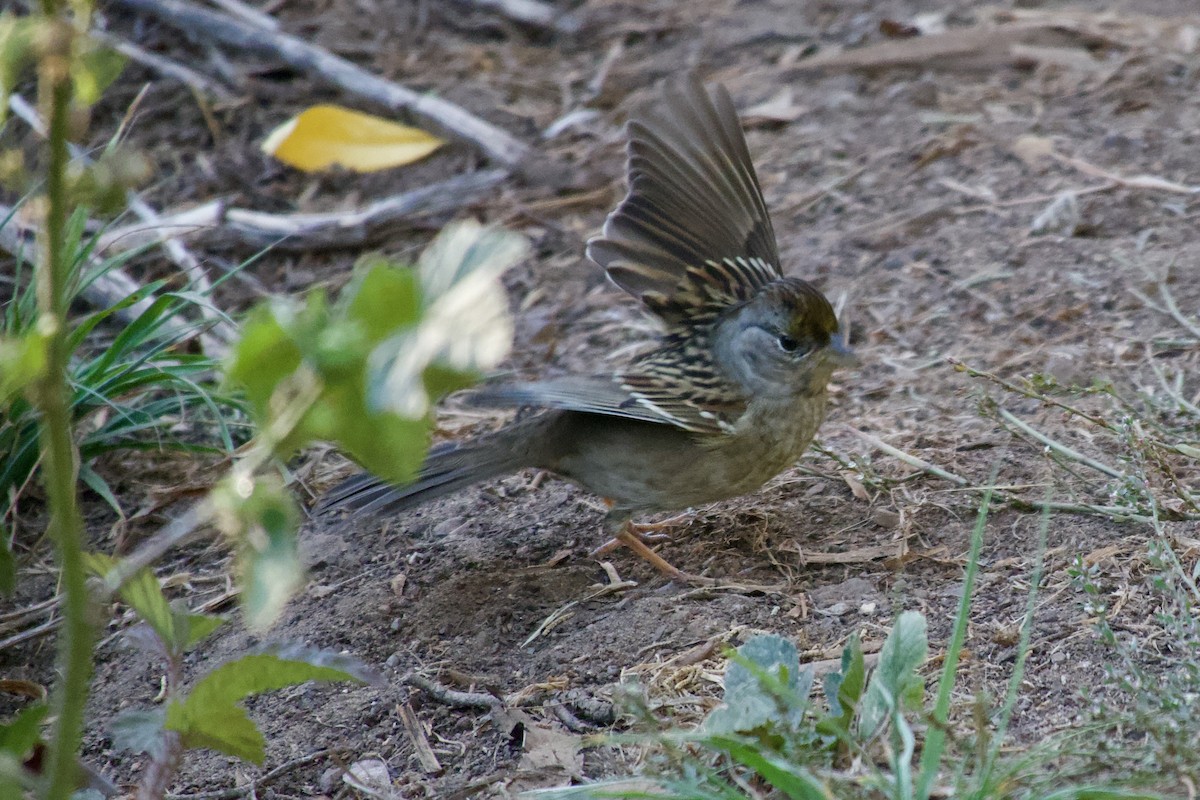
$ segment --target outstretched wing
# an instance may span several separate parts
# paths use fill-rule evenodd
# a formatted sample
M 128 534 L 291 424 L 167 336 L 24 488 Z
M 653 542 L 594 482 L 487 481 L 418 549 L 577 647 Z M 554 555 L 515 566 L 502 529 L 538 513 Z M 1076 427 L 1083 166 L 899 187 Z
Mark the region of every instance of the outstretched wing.
M 717 86 L 712 96 L 693 74 L 680 81 L 668 83 L 661 100 L 637 114 L 628 124 L 628 194 L 607 220 L 601 236 L 588 243 L 588 255 L 604 269 L 616 284 L 642 301 L 670 325 L 688 322 L 693 316 L 743 302 L 764 286 L 782 276 L 774 233 L 734 105 L 724 87 Z

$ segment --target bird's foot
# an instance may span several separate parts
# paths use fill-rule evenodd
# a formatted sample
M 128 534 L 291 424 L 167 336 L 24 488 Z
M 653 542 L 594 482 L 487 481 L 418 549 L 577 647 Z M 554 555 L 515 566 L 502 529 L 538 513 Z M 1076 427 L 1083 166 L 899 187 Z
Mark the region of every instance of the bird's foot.
M 682 513 L 654 523 L 634 523 L 630 521 L 624 523 L 622 531 L 627 532 L 643 544 L 647 546 L 671 540 L 671 534 L 662 532 L 688 519 L 689 513 Z M 610 553 L 625 543 L 619 534 L 591 551 L 588 556 L 594 558 Z
M 596 558 L 607 555 L 626 544 L 626 539 L 618 535 L 589 552 L 589 558 Z M 647 548 L 650 545 L 669 541 L 671 537 L 667 534 L 644 533 L 636 530 L 629 532 L 629 536 Z
M 646 534 L 631 523 L 626 522 L 614 538 L 592 552 L 593 557 L 603 554 L 623 545 L 648 562 L 665 576 L 674 581 L 699 586 L 707 586 L 716 584 L 714 579 L 690 574 L 676 567 L 650 548 L 647 541 L 660 541 L 669 537 L 662 534 Z

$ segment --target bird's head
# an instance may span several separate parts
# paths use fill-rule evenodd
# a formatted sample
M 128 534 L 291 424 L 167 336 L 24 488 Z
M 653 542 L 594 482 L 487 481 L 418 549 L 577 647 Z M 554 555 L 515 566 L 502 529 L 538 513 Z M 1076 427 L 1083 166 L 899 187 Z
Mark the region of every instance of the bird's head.
M 833 309 L 823 294 L 808 282 L 792 277 L 771 282 L 748 301 L 732 309 L 717 323 L 712 337 L 717 366 L 753 397 L 813 396 L 823 391 L 835 368 L 855 366 L 859 362 L 845 342 Z

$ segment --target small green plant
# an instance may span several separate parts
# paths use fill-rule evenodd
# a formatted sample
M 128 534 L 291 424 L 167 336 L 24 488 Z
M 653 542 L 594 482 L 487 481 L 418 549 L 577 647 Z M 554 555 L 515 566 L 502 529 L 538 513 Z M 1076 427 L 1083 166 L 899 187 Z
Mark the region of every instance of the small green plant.
M 229 474 L 187 517 L 190 527 L 213 521 L 237 548 L 245 622 L 259 630 L 272 623 L 303 577 L 295 539 L 301 512 L 285 486 L 278 462 L 314 439 L 333 440 L 378 474 L 404 481 L 418 468 L 427 448 L 431 409 L 439 394 L 466 385 L 505 354 L 512 336 L 499 274 L 525 252 L 522 237 L 464 222 L 445 229 L 423 254 L 415 270 L 374 257 L 363 259 L 351 281 L 333 302 L 318 290 L 303 301 L 274 299 L 252 312 L 230 357 L 227 378 L 242 387 L 259 432 Z M 247 695 L 310 680 L 366 679 L 362 666 L 330 654 L 295 648 L 251 653 L 207 673 L 186 696 L 181 693 L 183 654 L 212 632 L 221 620 L 169 606 L 138 552 L 123 560 L 89 555 L 89 569 L 136 611 L 145 624 L 133 638 L 153 648 L 167 663 L 167 707 L 123 715 L 113 733 L 116 745 L 149 754 L 151 762 L 143 778 L 143 796 L 158 796 L 168 785 L 185 750 L 204 746 L 260 764 L 264 739 L 237 703 Z
M 87 206 L 122 200 L 125 190 L 113 161 L 73 169 L 67 135 L 117 72 L 121 62 L 89 36 L 90 1 L 44 0 L 25 18 L 0 13 L 0 110 L 23 68 L 35 64 L 47 136 L 43 175 L 33 179 L 5 155 L 5 177 L 22 180 L 39 244 L 31 279 L 14 287 L 0 339 L 0 511 L 6 511 L 36 470 L 45 489 L 49 537 L 56 549 L 63 623 L 58 633 L 58 681 L 46 705 L 34 704 L 0 727 L 0 797 L 32 790 L 47 800 L 66 800 L 77 785 L 79 748 L 91 672 L 97 601 L 117 593 L 145 623 L 134 635 L 164 658 L 168 675 L 166 708 L 125 715 L 114 733 L 119 744 L 151 755 L 140 796 L 162 796 L 186 748 L 207 747 L 257 762 L 264 754 L 263 738 L 239 704 L 248 695 L 309 680 L 363 679 L 362 668 L 335 655 L 290 649 L 255 652 L 213 670 L 183 693 L 183 655 L 214 631 L 220 620 L 168 604 L 149 568 L 166 550 L 210 522 L 222 530 L 238 550 L 246 621 L 258 629 L 270 624 L 302 579 L 294 538 L 301 514 L 285 487 L 284 459 L 315 438 L 336 442 L 380 477 L 400 481 L 414 474 L 426 452 L 432 405 L 440 394 L 467 385 L 505 356 L 513 334 L 499 274 L 526 252 L 524 238 L 466 223 L 445 230 L 411 270 L 376 258 L 362 264 L 350 286 L 333 303 L 316 291 L 303 302 L 272 300 L 251 315 L 227 366 L 228 385 L 242 392 L 258 430 L 225 481 L 125 559 L 86 555 L 78 495 L 81 481 L 116 501 L 88 464 L 95 455 L 117 446 L 159 446 L 169 427 L 208 410 L 227 451 L 234 438 L 222 421 L 228 395 L 209 388 L 217 365 L 182 348 L 200 329 L 180 329 L 177 317 L 193 303 L 208 302 L 155 283 L 72 325 L 72 302 L 94 274 L 83 267 L 93 256 L 83 237 Z M 24 766 L 43 718 L 52 720 L 39 775 Z M 139 311 L 108 343 L 94 348 L 95 337 L 117 313 Z M 14 565 L 7 537 L 0 530 L 0 589 L 13 583 Z M 175 440 L 186 449 L 204 445 L 183 433 Z M 88 569 L 100 579 L 92 592 L 86 584 Z
M 284 483 L 279 461 L 314 439 L 334 440 L 378 474 L 405 481 L 419 466 L 426 451 L 433 404 L 442 393 L 467 385 L 505 355 L 512 336 L 500 274 L 525 252 L 523 238 L 468 222 L 448 227 L 423 254 L 416 269 L 399 266 L 377 257 L 365 258 L 344 290 L 332 302 L 318 289 L 303 301 L 275 299 L 252 312 L 228 362 L 227 381 L 240 387 L 259 431 L 227 478 L 183 518 L 191 529 L 210 521 L 225 532 L 238 551 L 246 622 L 260 630 L 271 623 L 303 578 L 295 540 L 301 514 Z M 201 643 L 223 620 L 169 605 L 140 551 L 123 560 L 91 553 L 87 568 L 102 581 L 101 592 L 116 592 L 143 620 L 131 636 L 165 660 L 167 680 L 165 708 L 124 714 L 113 730 L 115 744 L 150 755 L 141 796 L 159 796 L 169 784 L 186 749 L 206 746 L 259 764 L 263 756 L 263 739 L 237 702 L 247 695 L 309 680 L 365 679 L 367 673 L 356 663 L 320 652 L 291 648 L 250 653 L 201 677 L 186 696 L 182 691 L 184 654 Z M 136 388 L 138 369 L 161 370 L 114 341 L 87 367 L 92 375 L 125 374 Z M 0 780 L 8 763 L 10 785 L 31 779 L 17 767 L 28 746 L 23 732 L 38 713 L 35 705 L 11 722 L 11 764 L 4 761 L 4 740 L 0 738 Z M 141 328 L 153 331 L 172 295 L 165 294 L 115 338 L 135 340 Z M 100 312 L 82 337 L 111 313 Z M 146 418 L 146 430 L 155 429 L 155 419 Z
M 657 781 L 662 791 L 652 796 L 680 800 L 755 797 L 768 789 L 795 800 L 821 800 L 851 796 L 847 790 L 877 790 L 887 797 L 913 796 L 911 771 L 915 739 L 908 717 L 921 708 L 925 684 L 916 672 L 924 663 L 928 645 L 923 617 L 913 611 L 901 614 L 881 651 L 878 666 L 869 676 L 861 644 L 855 635 L 844 648 L 840 670 L 827 674 L 823 682 L 824 709 L 808 699 L 815 679 L 811 670 L 802 669 L 794 644 L 776 635 L 756 635 L 731 654 L 725 677 L 724 701 L 695 732 L 667 731 L 655 738 L 668 746 L 671 764 Z M 632 798 L 644 795 L 623 791 L 617 783 L 610 789 L 600 786 L 576 790 L 584 796 Z M 875 758 L 887 760 L 890 770 L 875 767 Z M 853 763 L 861 773 L 851 778 L 846 768 Z M 898 780 L 907 783 L 908 792 L 900 791 Z
M 188 291 L 169 291 L 165 280 L 146 283 L 114 306 L 82 314 L 72 321 L 67 339 L 69 400 L 68 411 L 77 434 L 81 480 L 121 514 L 117 500 L 104 478 L 91 465 L 102 454 L 124 449 L 174 450 L 197 453 L 230 453 L 243 435 L 238 429 L 244 416 L 240 397 L 218 387 L 220 361 L 188 347 L 205 330 L 197 306 L 208 299 Z M 14 384 L 0 390 L 0 520 L 14 511 L 14 504 L 28 484 L 40 460 L 38 414 L 29 399 L 16 391 L 19 374 L 35 374 L 44 355 L 40 349 L 34 285 L 18 273 L 16 291 L 0 318 L 0 372 Z M 87 217 L 81 210 L 69 220 L 67 245 L 72 256 L 69 289 L 71 306 L 90 283 L 124 264 L 129 255 L 92 262 L 92 239 L 83 238 Z M 6 540 L 0 547 L 0 560 L 8 553 Z
M 296 646 L 270 647 L 248 652 L 207 672 L 196 680 L 189 692 L 183 690 L 184 656 L 226 621 L 219 616 L 189 612 L 185 606 L 168 603 L 153 573 L 146 568 L 133 575 L 120 590 L 120 596 L 143 620 L 126 635 L 135 644 L 154 653 L 164 661 L 165 675 L 162 708 L 125 711 L 110 723 L 114 746 L 150 756 L 139 789 L 139 797 L 160 797 L 164 795 L 186 749 L 209 748 L 259 765 L 265 757 L 265 738 L 240 704 L 248 696 L 310 681 L 378 682 L 378 678 L 360 663 L 344 655 Z M 99 576 L 115 568 L 116 559 L 91 553 L 88 558 L 90 571 Z
M 950 718 L 950 702 L 965 635 L 990 498 L 986 494 L 974 531 L 959 611 L 944 656 L 935 699 L 928 703 L 921 671 L 929 652 L 925 618 L 913 611 L 899 614 L 871 670 L 856 635 L 849 638 L 838 668 L 822 680 L 823 702 L 809 699 L 815 677 L 801 666 L 795 646 L 777 635 L 756 636 L 731 653 L 725 676 L 725 700 L 695 731 L 661 730 L 651 734 L 616 738 L 649 746 L 657 761 L 652 791 L 617 780 L 538 794 L 545 797 L 662 798 L 669 800 L 737 800 L 784 797 L 794 800 L 929 800 L 932 796 L 979 800 L 1127 800 L 1158 797 L 1144 792 L 1088 783 L 1083 769 L 1064 770 L 1063 760 L 1072 752 L 1064 741 L 1031 748 L 1018 757 L 1004 757 L 1001 750 L 1024 671 L 1041 563 L 1035 567 L 1016 663 L 1005 700 L 997 709 L 979 697 L 967 726 Z M 657 724 L 648 707 L 635 705 L 633 715 L 649 727 Z
M 500 274 L 524 255 L 527 241 L 515 234 L 464 222 L 447 227 L 422 254 L 414 270 L 374 256 L 361 260 L 350 282 L 333 302 L 316 290 L 302 302 L 276 298 L 251 313 L 228 367 L 228 379 L 242 387 L 260 433 L 249 452 L 213 492 L 208 512 L 238 548 L 247 590 L 242 597 L 249 624 L 259 627 L 269 624 L 301 579 L 294 534 L 300 513 L 273 464 L 314 440 L 332 441 L 375 475 L 401 483 L 412 478 L 427 452 L 433 405 L 442 394 L 469 385 L 504 357 L 511 343 L 511 326 Z
M 71 411 L 70 363 L 73 355 L 69 322 L 72 278 L 71 217 L 76 208 L 123 194 L 118 177 L 97 167 L 71 171 L 68 138 L 121 68 L 121 58 L 88 36 L 92 6 L 85 0 L 68 4 L 60 0 L 42 0 L 29 15 L 0 14 L 0 108 L 7 109 L 10 91 L 30 64 L 36 67 L 39 107 L 47 130 L 43 174 L 21 189 L 39 233 L 35 274 L 36 321 L 25 334 L 0 337 L 0 383 L 5 407 L 18 394 L 36 410 L 41 468 L 48 512 L 47 534 L 55 547 L 63 622 L 58 639 L 57 667 L 61 677 L 51 697 L 53 727 L 48 737 L 40 795 L 48 800 L 65 800 L 75 788 L 77 776 L 76 758 L 84 722 L 84 707 L 91 670 L 93 633 L 83 558 L 83 522 L 78 503 L 78 456 Z M 14 572 L 7 534 L 0 530 L 0 588 L 14 584 Z M 19 154 L 1 153 L 6 178 L 25 178 Z

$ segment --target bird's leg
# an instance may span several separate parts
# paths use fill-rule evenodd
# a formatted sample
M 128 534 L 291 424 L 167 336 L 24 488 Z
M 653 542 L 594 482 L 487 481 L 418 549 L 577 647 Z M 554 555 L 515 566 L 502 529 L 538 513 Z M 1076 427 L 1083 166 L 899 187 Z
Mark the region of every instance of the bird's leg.
M 625 522 L 623 528 L 644 545 L 649 545 L 669 541 L 672 536 L 662 532 L 684 521 L 689 517 L 689 513 L 685 512 L 654 523 L 635 523 L 630 520 Z M 624 543 L 621 539 L 614 535 L 610 540 L 589 552 L 589 557 L 593 558 L 608 554 Z
M 631 522 L 627 522 L 621 533 L 637 541 L 644 546 L 669 541 L 671 537 L 667 534 L 648 532 L 646 528 L 641 525 Z M 606 542 L 589 552 L 589 557 L 593 558 L 609 554 L 626 542 L 619 533 Z M 650 532 L 656 528 L 650 528 Z
M 610 543 L 623 544 L 639 556 L 647 561 L 660 572 L 669 578 L 687 580 L 690 576 L 667 561 L 655 552 L 636 534 L 631 529 L 631 523 L 626 522 Z
M 608 530 L 615 530 L 614 538 L 590 554 L 594 557 L 623 545 L 648 562 L 664 575 L 673 580 L 700 585 L 709 583 L 711 579 L 691 575 L 675 567 L 650 548 L 637 528 L 631 521 L 626 513 L 614 509 L 606 518 L 604 527 Z

